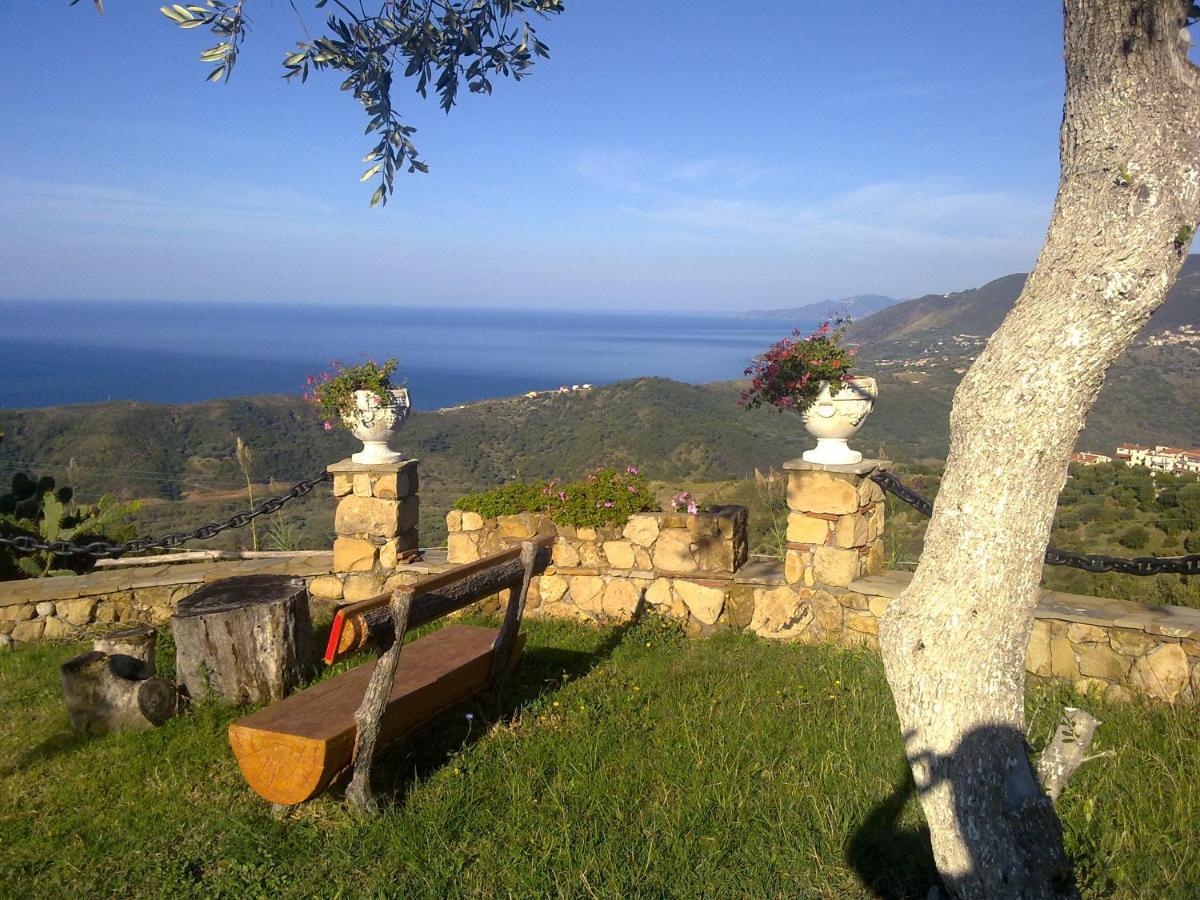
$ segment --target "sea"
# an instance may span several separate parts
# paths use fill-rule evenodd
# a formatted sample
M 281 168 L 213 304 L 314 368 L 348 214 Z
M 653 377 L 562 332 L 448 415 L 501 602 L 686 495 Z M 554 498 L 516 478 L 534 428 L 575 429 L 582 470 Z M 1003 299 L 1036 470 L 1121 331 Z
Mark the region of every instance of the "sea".
M 331 361 L 357 362 L 395 357 L 417 409 L 441 409 L 482 399 L 653 375 L 696 384 L 738 378 L 755 355 L 796 327 L 810 331 L 818 323 L 721 315 L 444 307 L 189 303 L 28 301 L 0 300 L 0 409 L 114 401 L 181 403 L 224 397 L 302 393 L 306 376 L 328 371 Z

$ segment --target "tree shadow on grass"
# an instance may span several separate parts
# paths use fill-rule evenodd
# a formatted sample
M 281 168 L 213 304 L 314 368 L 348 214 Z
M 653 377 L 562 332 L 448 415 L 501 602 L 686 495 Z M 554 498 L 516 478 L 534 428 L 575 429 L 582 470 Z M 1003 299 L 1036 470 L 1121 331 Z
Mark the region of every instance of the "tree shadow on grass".
M 929 885 L 942 884 L 952 896 L 1078 896 L 1070 860 L 1063 855 L 1062 829 L 1051 800 L 1042 793 L 1028 756 L 1028 747 L 1023 732 L 1005 724 L 988 724 L 967 730 L 951 753 L 941 754 L 926 749 L 910 750 L 909 766 L 890 796 L 873 809 L 847 843 L 846 859 L 875 894 L 890 898 L 924 896 Z M 915 794 L 925 795 L 937 789 L 948 789 L 957 831 L 965 849 L 966 863 L 958 873 L 940 879 L 933 860 L 929 829 L 900 828 L 904 807 Z M 922 772 L 922 784 L 916 784 L 910 771 Z M 908 748 L 912 733 L 903 736 Z
M 878 897 L 892 899 L 925 897 L 931 884 L 937 884 L 938 876 L 932 853 L 929 832 L 927 827 L 900 827 L 900 821 L 909 802 L 917 792 L 909 767 L 905 765 L 902 773 L 889 796 L 876 806 L 860 824 L 846 844 L 846 860 L 871 891 Z
M 645 615 L 640 603 L 630 620 L 614 628 L 594 650 L 584 651 L 545 646 L 525 650 L 506 679 L 497 704 L 478 698 L 455 705 L 416 729 L 378 755 L 372 773 L 372 787 L 381 806 L 401 806 L 414 782 L 429 776 L 465 749 L 487 736 L 494 725 L 511 721 L 519 710 L 546 693 L 554 692 L 583 677 L 607 660 L 629 632 Z M 332 791 L 342 797 L 348 777 L 347 772 Z

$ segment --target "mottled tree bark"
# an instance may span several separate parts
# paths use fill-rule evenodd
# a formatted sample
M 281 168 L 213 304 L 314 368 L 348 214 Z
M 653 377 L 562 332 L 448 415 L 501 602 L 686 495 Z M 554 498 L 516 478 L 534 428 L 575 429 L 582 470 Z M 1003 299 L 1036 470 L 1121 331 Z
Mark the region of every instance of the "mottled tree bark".
M 963 380 L 954 398 L 949 458 L 915 577 L 881 622 L 881 643 L 911 766 L 931 832 L 935 860 L 949 890 L 968 897 L 1041 897 L 1071 895 L 1074 888 L 1054 807 L 1038 788 L 1024 747 L 1024 663 L 1048 535 L 1074 443 L 1111 363 L 1122 353 L 1161 302 L 1184 260 L 1200 213 L 1200 71 L 1187 60 L 1186 0 L 1065 0 L 1066 96 L 1060 142 L 1061 176 L 1053 216 L 1042 251 L 1017 303 Z

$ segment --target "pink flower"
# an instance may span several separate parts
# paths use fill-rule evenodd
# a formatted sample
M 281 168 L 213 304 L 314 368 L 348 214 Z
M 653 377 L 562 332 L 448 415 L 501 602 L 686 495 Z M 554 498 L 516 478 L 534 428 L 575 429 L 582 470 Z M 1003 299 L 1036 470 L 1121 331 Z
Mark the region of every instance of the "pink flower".
M 698 513 L 698 509 L 697 504 L 693 501 L 689 501 L 687 508 L 688 514 L 694 515 Z
M 565 502 L 567 498 L 567 495 L 565 491 L 560 490 L 558 493 L 559 500 Z
M 628 485 L 627 489 L 629 493 L 637 493 L 637 488 L 633 485 Z
M 634 475 L 639 475 L 639 468 L 634 465 L 629 465 L 626 470 L 627 474 Z
M 613 508 L 615 504 L 613 500 L 604 501 L 603 506 L 606 508 Z
M 310 386 L 315 384 L 315 377 L 312 375 L 306 376 L 306 384 Z
M 323 427 L 324 431 L 328 432 L 333 430 L 333 424 L 328 420 L 324 420 L 322 428 Z

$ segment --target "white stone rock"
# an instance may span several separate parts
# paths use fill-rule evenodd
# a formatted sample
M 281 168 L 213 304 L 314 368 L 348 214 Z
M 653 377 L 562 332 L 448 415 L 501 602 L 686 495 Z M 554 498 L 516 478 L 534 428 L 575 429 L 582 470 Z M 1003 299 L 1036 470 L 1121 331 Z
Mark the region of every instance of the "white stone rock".
M 658 578 L 646 590 L 646 599 L 648 603 L 660 611 L 665 612 L 670 609 L 672 602 L 671 584 L 670 579 Z
M 634 554 L 632 545 L 629 541 L 621 540 L 619 541 L 604 541 L 603 546 L 604 554 L 610 566 L 617 568 L 628 569 L 634 566 Z
M 623 531 L 623 536 L 634 544 L 644 547 L 649 547 L 655 542 L 659 533 L 659 522 L 658 517 L 652 514 L 638 514 L 630 517 Z
M 568 591 L 568 584 L 566 578 L 557 574 L 541 576 L 539 586 L 543 603 L 558 603 Z
M 36 604 L 36 614 L 38 618 L 46 618 L 55 615 L 55 606 L 54 602 L 44 601 Z
M 1135 678 L 1145 693 L 1157 699 L 1174 702 L 1182 691 L 1187 687 L 1189 678 L 1189 660 L 1179 644 L 1164 644 L 1135 662 Z
M 796 589 L 790 586 L 782 586 L 771 590 L 756 590 L 754 612 L 750 626 L 750 630 L 762 637 L 785 639 L 796 637 L 806 629 L 815 617 L 810 604 L 807 600 L 802 600 Z
M 600 576 L 575 576 L 570 579 L 570 595 L 575 606 L 584 611 L 594 614 L 603 613 L 602 598 L 604 582 Z
M 677 578 L 674 583 L 675 589 L 693 616 L 702 623 L 708 625 L 714 625 L 720 616 L 724 603 L 725 591 L 723 587 L 703 584 Z

